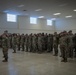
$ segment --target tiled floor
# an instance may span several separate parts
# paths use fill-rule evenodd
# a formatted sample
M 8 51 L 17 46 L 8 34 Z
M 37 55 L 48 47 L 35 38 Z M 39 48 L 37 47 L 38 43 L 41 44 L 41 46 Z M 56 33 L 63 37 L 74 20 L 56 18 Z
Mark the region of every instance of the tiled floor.
M 0 75 L 76 75 L 76 59 L 75 58 L 73 59 L 68 59 L 68 62 L 66 63 L 61 62 L 61 58 L 59 57 L 54 57 L 52 54 L 48 53 L 39 54 L 35 53 L 23 52 L 18 52 L 15 54 L 12 53 L 12 50 L 9 50 L 9 61 L 6 63 L 2 62 L 2 58 L 3 60 L 2 55 L 3 57 L 2 52 L 0 48 Z

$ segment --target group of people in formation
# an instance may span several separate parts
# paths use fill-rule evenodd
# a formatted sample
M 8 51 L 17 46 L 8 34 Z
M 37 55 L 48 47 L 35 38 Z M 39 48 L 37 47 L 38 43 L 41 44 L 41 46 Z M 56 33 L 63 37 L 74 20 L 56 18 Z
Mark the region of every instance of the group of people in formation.
M 62 58 L 61 62 L 67 62 L 67 58 L 71 58 L 76 57 L 76 34 L 74 34 L 73 35 L 72 30 L 68 31 L 69 32 L 65 31 L 64 31 L 58 34 L 57 32 L 54 32 L 54 34 L 49 34 L 45 33 L 47 34 L 42 33 L 32 34 L 33 33 L 29 34 L 21 34 L 17 33 L 19 34 L 15 33 L 11 34 L 12 33 L 8 33 L 7 29 L 1 36 L 0 34 L 0 47 L 2 48 L 3 56 L 4 59 L 3 62 L 7 62 L 8 60 L 8 49 L 11 48 L 13 49 L 13 53 L 16 53 L 18 51 L 23 51 L 36 53 L 40 53 L 40 54 L 44 52 L 50 52 L 54 51 L 54 55 L 53 53 L 54 56 L 58 56 L 58 52 L 59 50 L 57 49 L 60 49 L 61 54 L 60 57 Z

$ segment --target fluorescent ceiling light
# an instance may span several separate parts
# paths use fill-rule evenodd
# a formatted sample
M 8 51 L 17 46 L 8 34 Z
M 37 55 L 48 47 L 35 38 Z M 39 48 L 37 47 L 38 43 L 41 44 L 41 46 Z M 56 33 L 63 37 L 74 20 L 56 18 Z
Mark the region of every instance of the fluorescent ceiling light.
M 24 7 L 24 5 L 20 5 L 17 7 Z
M 36 9 L 38 10 L 34 10 L 37 11 L 41 11 L 43 9 Z
M 44 16 L 40 16 L 37 18 L 44 18 Z
M 72 11 L 76 11 L 76 9 L 74 10 Z
M 62 13 L 54 13 L 56 14 L 52 14 L 55 15 L 60 15 Z
M 70 15 L 68 16 L 64 16 L 67 18 L 73 17 Z

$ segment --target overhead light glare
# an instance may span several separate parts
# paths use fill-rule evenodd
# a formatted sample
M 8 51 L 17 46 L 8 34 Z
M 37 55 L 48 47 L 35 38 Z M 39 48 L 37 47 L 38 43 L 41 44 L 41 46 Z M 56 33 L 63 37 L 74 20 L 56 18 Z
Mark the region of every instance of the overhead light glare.
M 55 15 L 60 15 L 62 13 L 54 13 L 56 14 L 52 14 Z
M 76 12 L 76 8 L 75 10 L 72 10 Z
M 67 18 L 71 18 L 73 16 L 70 15 L 68 16 L 64 16 Z
M 43 9 L 36 9 L 38 10 L 34 10 L 37 11 L 41 11 Z
M 24 7 L 24 5 L 20 5 L 17 7 Z
M 44 16 L 40 16 L 37 18 L 44 18 Z

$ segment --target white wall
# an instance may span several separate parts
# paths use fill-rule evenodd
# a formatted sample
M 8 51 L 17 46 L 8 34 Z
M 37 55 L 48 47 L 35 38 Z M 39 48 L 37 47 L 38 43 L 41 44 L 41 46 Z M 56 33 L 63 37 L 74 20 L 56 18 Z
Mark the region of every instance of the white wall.
M 1 34 L 5 31 L 3 30 L 8 30 L 9 33 L 38 33 L 42 32 L 47 33 L 53 33 L 55 30 L 55 26 L 53 22 L 53 26 L 47 26 L 46 24 L 46 20 L 44 19 L 38 19 L 38 21 L 37 25 L 34 25 L 30 24 L 30 18 L 25 16 L 18 16 L 17 18 L 17 22 L 16 23 L 12 22 L 7 22 L 7 18 L 6 14 L 4 14 L 0 13 L 0 34 Z
M 55 25 L 57 33 L 58 32 L 60 32 L 64 30 L 68 30 L 66 31 L 72 30 L 74 34 L 76 31 L 76 19 L 74 18 L 68 18 L 66 19 L 60 19 L 56 20 Z

